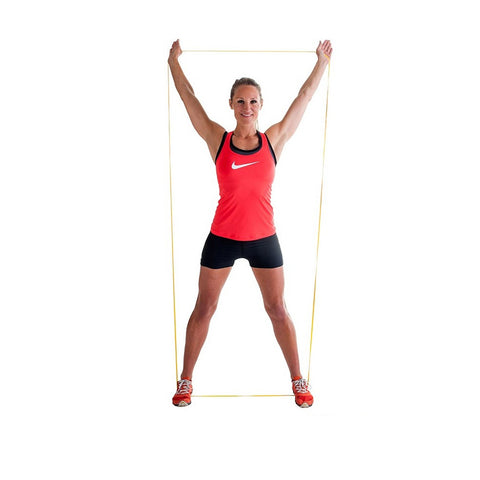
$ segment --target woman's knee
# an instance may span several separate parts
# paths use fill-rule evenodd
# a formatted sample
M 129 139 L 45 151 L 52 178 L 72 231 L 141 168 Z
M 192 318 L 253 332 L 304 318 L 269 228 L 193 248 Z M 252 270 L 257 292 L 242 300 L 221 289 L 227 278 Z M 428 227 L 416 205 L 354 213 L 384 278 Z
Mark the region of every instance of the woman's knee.
M 284 300 L 276 300 L 278 301 L 265 302 L 265 309 L 272 322 L 279 323 L 283 323 L 289 321 L 289 316 Z
M 218 302 L 218 298 L 207 297 L 206 298 L 199 296 L 196 303 L 194 311 L 195 315 L 198 319 L 203 319 L 210 320 L 217 308 Z

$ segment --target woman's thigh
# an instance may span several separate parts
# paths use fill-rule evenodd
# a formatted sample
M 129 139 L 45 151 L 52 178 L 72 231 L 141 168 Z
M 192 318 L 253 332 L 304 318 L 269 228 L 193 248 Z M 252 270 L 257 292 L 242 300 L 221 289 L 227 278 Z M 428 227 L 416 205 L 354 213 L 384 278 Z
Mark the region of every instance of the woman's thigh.
M 212 303 L 216 304 L 220 295 L 222 289 L 228 277 L 232 267 L 216 269 L 201 266 L 198 285 L 199 289 L 198 299 L 197 302 Z
M 284 273 L 283 266 L 275 268 L 252 268 L 255 277 L 260 288 L 263 299 L 266 306 L 274 304 L 284 304 Z

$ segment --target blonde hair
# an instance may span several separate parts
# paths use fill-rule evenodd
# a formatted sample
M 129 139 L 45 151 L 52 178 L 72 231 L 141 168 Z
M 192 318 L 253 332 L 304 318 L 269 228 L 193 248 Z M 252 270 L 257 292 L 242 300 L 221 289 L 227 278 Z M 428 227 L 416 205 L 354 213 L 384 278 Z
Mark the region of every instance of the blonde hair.
M 236 89 L 241 86 L 248 85 L 256 87 L 259 93 L 260 97 L 261 101 L 262 100 L 262 96 L 261 89 L 260 85 L 254 80 L 250 78 L 246 77 L 242 77 L 242 78 L 235 80 L 235 81 L 231 89 L 230 98 L 230 100 L 232 100 L 234 96 Z

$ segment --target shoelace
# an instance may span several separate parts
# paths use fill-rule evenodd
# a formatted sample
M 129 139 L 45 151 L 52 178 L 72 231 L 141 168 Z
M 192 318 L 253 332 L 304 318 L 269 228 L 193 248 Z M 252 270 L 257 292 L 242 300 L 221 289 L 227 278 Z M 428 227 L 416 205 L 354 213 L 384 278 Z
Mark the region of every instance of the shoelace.
M 295 393 L 308 393 L 308 388 L 309 386 L 307 380 L 303 378 L 300 379 L 292 381 Z
M 192 383 L 190 380 L 182 379 L 181 379 L 178 384 L 177 392 L 175 393 L 180 394 L 189 394 L 191 391 L 192 387 Z

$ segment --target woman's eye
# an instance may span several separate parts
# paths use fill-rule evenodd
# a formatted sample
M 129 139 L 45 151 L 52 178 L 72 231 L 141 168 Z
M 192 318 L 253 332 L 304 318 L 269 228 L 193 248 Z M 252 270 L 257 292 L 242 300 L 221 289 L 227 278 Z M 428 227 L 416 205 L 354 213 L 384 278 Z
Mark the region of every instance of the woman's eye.
M 238 100 L 239 105 L 240 104 L 243 104 L 245 102 L 242 100 Z
M 256 104 L 257 102 L 257 100 L 252 100 L 251 102 L 252 104 Z

